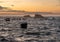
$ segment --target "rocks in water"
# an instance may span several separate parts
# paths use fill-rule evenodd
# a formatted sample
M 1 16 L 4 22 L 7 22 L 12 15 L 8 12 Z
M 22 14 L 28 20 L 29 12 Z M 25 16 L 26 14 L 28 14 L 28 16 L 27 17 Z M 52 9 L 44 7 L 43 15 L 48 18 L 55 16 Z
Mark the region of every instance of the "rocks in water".
M 57 32 L 60 32 L 60 30 L 57 30 Z
M 37 40 L 31 39 L 33 40 L 25 40 L 25 42 L 56 42 L 56 40 Z
M 0 36 L 0 42 L 9 42 L 9 40 L 7 40 L 4 36 Z
M 48 27 L 44 27 L 44 30 L 48 29 Z
M 23 37 L 25 35 L 21 35 L 18 37 Z
M 28 39 L 30 40 L 25 40 L 25 42 L 43 42 L 43 40 L 35 39 Z
M 35 18 L 45 18 L 43 16 L 39 14 L 35 14 Z
M 60 34 L 59 34 L 60 32 L 59 29 L 60 29 L 60 26 L 59 27 L 57 27 L 58 26 L 59 22 L 56 22 L 57 20 L 54 19 L 55 20 L 51 19 L 49 20 L 47 19 L 48 20 L 40 19 L 40 18 L 43 18 L 43 17 L 41 17 L 40 15 L 37 15 L 35 16 L 36 18 L 25 18 L 25 17 L 21 18 L 19 17 L 17 18 L 17 17 L 15 19 L 12 19 L 13 17 L 12 18 L 7 17 L 7 18 L 4 18 L 0 20 L 1 21 L 0 25 L 3 25 L 3 26 L 0 26 L 1 29 L 0 29 L 1 32 L 0 32 L 0 35 L 3 35 L 0 37 L 0 40 L 1 42 L 16 42 L 15 39 L 17 36 L 19 38 L 25 39 L 25 38 L 31 38 L 32 39 L 32 38 L 38 38 L 39 40 L 42 39 L 42 40 L 47 40 L 48 39 L 50 40 L 50 39 L 55 39 L 56 38 L 56 39 L 58 38 L 59 39 L 59 36 Z M 30 40 L 27 40 L 27 42 L 29 42 L 30 41 L 30 42 L 38 42 L 35 40 L 35 41 L 30 41 Z M 49 41 L 49 42 L 55 42 L 55 41 Z M 14 39 L 7 39 L 10 38 L 10 37 Z M 43 41 L 39 41 L 39 42 L 43 42 Z M 29 17 L 29 16 L 26 16 L 26 17 Z M 8 29 L 5 29 L 5 28 L 8 28 Z M 19 18 L 21 19 L 19 20 Z M 56 36 L 54 36 L 56 34 Z M 5 37 L 3 37 L 4 35 Z M 5 38 L 5 37 L 7 37 Z M 45 38 L 47 38 L 45 39 Z M 12 19 L 12 20 L 11 20 Z M 10 20 L 11 20 L 11 21 Z M 56 22 L 56 23 L 55 23 Z M 57 26 L 56 25 L 57 25 Z M 20 39 L 19 39 L 20 40 Z M 46 41 L 45 41 L 46 42 Z
M 21 26 L 22 29 L 27 29 L 27 23 L 22 23 Z
M 17 41 L 11 38 L 10 40 L 9 38 L 2 36 L 0 36 L 0 42 L 17 42 Z
M 7 31 L 11 31 L 13 30 L 9 30 Z
M 6 18 L 5 21 L 10 21 L 10 18 Z
M 4 36 L 0 36 L 0 40 L 2 38 L 6 38 Z
M 40 35 L 40 33 L 36 32 L 35 33 L 31 32 L 33 33 L 29 32 L 25 34 L 28 35 Z
M 26 15 L 23 17 L 32 17 L 30 15 Z
M 51 35 L 51 32 L 47 32 L 46 35 Z
M 13 31 L 9 29 L 8 30 L 4 29 L 3 29 L 0 30 L 1 31 Z
M 24 40 L 27 42 L 33 42 L 30 40 Z
M 6 40 L 8 39 L 2 38 L 1 41 L 5 41 L 5 42 L 9 40 Z
M 5 29 L 1 29 L 1 31 L 7 31 Z

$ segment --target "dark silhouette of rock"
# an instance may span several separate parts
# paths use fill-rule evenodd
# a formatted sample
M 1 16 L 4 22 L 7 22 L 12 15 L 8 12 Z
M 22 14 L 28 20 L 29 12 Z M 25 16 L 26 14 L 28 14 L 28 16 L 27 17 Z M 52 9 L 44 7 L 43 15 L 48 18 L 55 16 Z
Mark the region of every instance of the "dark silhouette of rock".
M 60 32 L 60 30 L 57 30 L 57 32 Z
M 44 27 L 44 30 L 49 29 L 48 27 Z
M 39 14 L 35 14 L 35 18 L 45 18 L 43 16 Z
M 0 38 L 6 38 L 4 36 L 0 36 Z
M 47 32 L 46 35 L 51 35 L 51 32 Z
M 40 35 L 40 33 L 36 32 L 35 33 L 31 32 L 33 33 L 29 32 L 25 34 L 28 35 Z
M 4 38 L 3 37 L 0 41 L 3 42 L 8 42 L 10 41 Z
M 6 30 L 9 31 L 13 31 L 11 30 Z
M 27 29 L 27 23 L 22 23 L 21 26 L 22 29 Z
M 23 17 L 32 17 L 30 15 L 26 15 Z
M 23 37 L 23 35 L 18 36 L 21 37 Z
M 1 29 L 1 31 L 7 31 L 5 29 Z
M 34 39 L 31 39 L 27 40 L 24 41 L 28 42 L 44 42 L 42 40 Z
M 24 40 L 27 42 L 32 42 L 32 40 Z
M 9 42 L 9 40 L 7 40 L 4 36 L 0 36 L 0 42 Z
M 10 18 L 6 18 L 5 21 L 10 21 Z

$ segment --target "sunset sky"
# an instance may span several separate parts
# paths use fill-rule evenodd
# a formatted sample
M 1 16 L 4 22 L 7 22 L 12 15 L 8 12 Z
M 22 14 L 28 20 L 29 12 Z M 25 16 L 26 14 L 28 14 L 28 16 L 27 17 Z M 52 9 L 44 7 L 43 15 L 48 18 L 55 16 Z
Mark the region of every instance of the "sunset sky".
M 24 10 L 26 11 L 37 12 L 35 11 L 40 12 L 60 12 L 60 0 L 0 0 L 0 6 L 7 7 L 8 7 L 14 10 Z

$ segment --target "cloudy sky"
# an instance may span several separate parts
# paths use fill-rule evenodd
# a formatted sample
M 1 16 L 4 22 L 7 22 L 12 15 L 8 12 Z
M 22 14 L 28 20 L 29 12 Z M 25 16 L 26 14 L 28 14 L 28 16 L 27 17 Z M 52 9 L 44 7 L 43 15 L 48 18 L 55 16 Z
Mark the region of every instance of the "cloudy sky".
M 44 12 L 60 12 L 60 0 L 0 0 L 0 6 L 7 7 L 8 7 L 14 10 L 21 10 L 30 11 L 37 12 L 35 11 Z

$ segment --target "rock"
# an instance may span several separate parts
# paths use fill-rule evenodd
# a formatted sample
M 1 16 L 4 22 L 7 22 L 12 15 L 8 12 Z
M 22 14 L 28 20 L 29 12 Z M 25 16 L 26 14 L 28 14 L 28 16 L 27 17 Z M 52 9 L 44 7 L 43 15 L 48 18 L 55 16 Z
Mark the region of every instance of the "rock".
M 43 16 L 39 14 L 35 14 L 35 18 L 45 18 Z
M 28 35 L 39 35 L 41 34 L 37 32 L 33 33 L 29 32 L 25 34 Z
M 18 36 L 21 37 L 23 37 L 23 35 Z
M 4 36 L 0 36 L 0 38 L 4 38 Z
M 21 26 L 22 29 L 27 29 L 27 23 L 22 23 Z
M 44 27 L 44 30 L 50 29 L 48 27 Z
M 60 32 L 60 30 L 57 30 L 57 32 Z
M 3 42 L 8 42 L 10 41 L 4 38 L 3 37 L 0 41 Z
M 26 15 L 23 17 L 32 17 L 30 15 Z
M 10 21 L 10 18 L 6 18 L 5 21 Z
M 46 35 L 51 35 L 51 32 L 47 32 Z
M 7 31 L 5 29 L 1 29 L 1 31 Z

